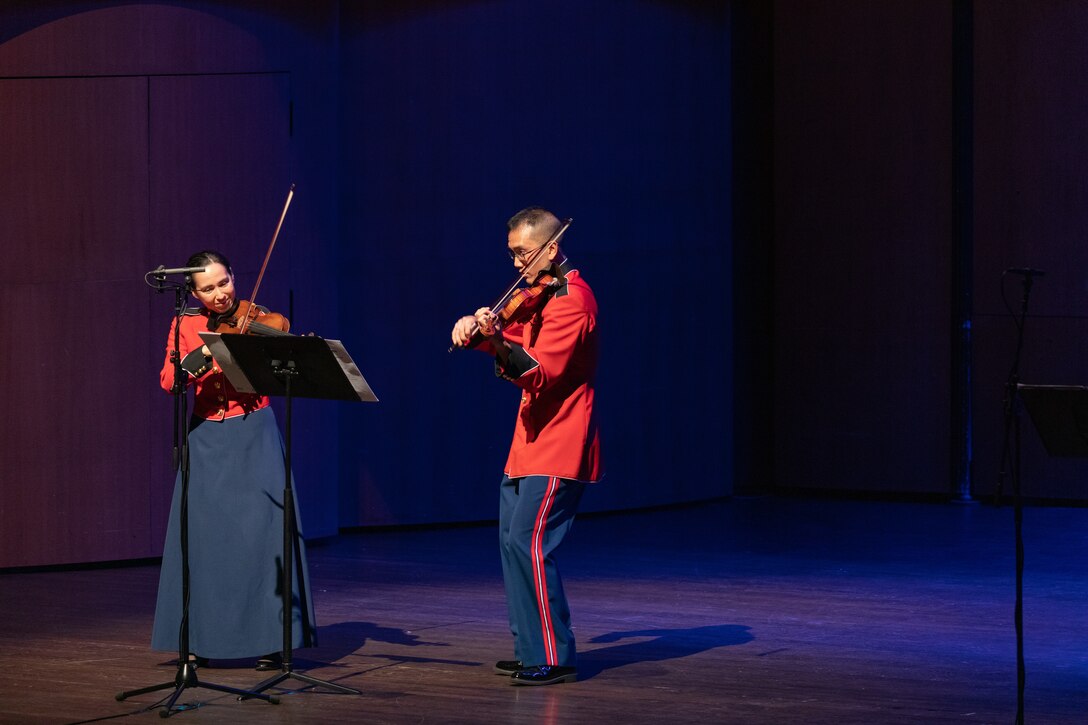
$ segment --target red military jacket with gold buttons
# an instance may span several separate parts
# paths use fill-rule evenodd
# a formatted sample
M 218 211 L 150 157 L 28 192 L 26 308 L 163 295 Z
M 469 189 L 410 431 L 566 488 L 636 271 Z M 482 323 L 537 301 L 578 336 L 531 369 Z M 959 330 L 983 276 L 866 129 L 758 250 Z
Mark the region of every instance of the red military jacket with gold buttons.
M 240 393 L 233 387 L 217 364 L 210 358 L 205 358 L 201 350 L 204 344 L 198 333 L 208 330 L 208 309 L 191 309 L 184 310 L 181 320 L 179 345 L 186 385 L 195 384 L 195 395 L 194 416 L 210 420 L 223 420 L 245 414 L 269 406 L 268 396 Z M 176 318 L 171 324 L 166 346 L 166 353 L 160 376 L 161 387 L 168 392 L 172 389 L 174 378 L 174 366 L 169 356 L 174 344 L 174 329 L 177 322 Z
M 541 475 L 592 482 L 603 476 L 600 436 L 594 411 L 595 379 L 599 350 L 596 300 L 590 288 L 566 260 L 560 268 L 563 278 L 560 285 L 526 323 L 510 324 L 501 333 L 511 350 L 505 366 L 496 359 L 496 374 L 523 389 L 505 473 L 512 478 Z M 495 352 L 489 341 L 479 349 Z

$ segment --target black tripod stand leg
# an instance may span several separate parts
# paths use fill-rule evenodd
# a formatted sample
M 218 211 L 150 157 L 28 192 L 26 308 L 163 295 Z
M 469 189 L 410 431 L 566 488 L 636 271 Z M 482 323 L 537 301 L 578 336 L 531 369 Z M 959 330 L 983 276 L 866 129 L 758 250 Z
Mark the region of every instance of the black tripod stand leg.
M 178 686 L 173 682 L 169 682 L 156 685 L 148 686 L 133 690 L 121 691 L 114 696 L 117 701 L 122 701 L 128 698 L 152 692 Z
M 323 687 L 342 694 L 361 694 L 361 691 L 341 685 L 322 680 L 302 673 L 291 671 L 284 671 L 254 686 L 253 691 L 259 693 L 288 679 L 294 679 L 316 687 Z M 246 700 L 250 695 L 239 697 Z
M 188 686 L 195 686 L 198 682 L 195 667 L 188 663 L 179 666 L 175 677 L 173 681 L 120 692 L 115 695 L 115 700 L 122 701 L 130 697 L 170 688 L 177 688 L 179 691 Z
M 130 697 L 170 688 L 175 688 L 175 692 L 168 699 L 160 712 L 161 717 L 169 717 L 174 711 L 174 705 L 184 690 L 191 688 L 203 688 L 235 695 L 242 699 L 254 698 L 263 700 L 272 704 L 279 704 L 279 696 L 262 694 L 256 691 L 250 691 L 212 683 L 200 682 L 196 673 L 196 668 L 188 663 L 179 667 L 177 675 L 174 681 L 150 686 L 128 691 L 122 691 L 115 696 L 115 700 L 122 701 Z
M 289 677 L 306 683 L 312 686 L 327 688 L 342 694 L 352 694 L 359 695 L 362 691 L 326 681 L 298 672 L 287 673 Z
M 257 698 L 268 702 L 271 704 L 279 704 L 279 697 L 274 695 L 267 695 L 256 691 L 252 691 L 226 686 L 216 684 L 200 683 L 199 686 L 230 694 L 236 695 L 241 699 Z

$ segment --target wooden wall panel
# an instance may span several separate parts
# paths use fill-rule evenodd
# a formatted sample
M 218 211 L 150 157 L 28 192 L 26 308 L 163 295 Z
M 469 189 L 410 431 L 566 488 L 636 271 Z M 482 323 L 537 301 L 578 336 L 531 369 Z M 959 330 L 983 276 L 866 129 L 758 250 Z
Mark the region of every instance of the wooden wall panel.
M 280 216 L 293 178 L 291 160 L 291 78 L 286 73 L 234 75 L 159 77 L 150 79 L 151 239 L 148 270 L 156 265 L 182 266 L 191 253 L 207 248 L 220 250 L 231 260 L 240 297 L 251 298 L 259 271 Z M 310 536 L 336 534 L 335 439 L 322 435 L 314 416 L 329 416 L 333 406 L 302 402 L 294 407 L 292 453 L 305 532 Z M 295 274 L 292 261 L 309 253 L 298 237 L 297 208 L 293 200 L 257 295 L 257 302 L 285 315 L 291 313 L 292 291 L 311 281 Z M 154 317 L 162 332 L 152 336 L 154 349 L 161 358 L 170 312 L 170 300 L 164 299 Z M 318 329 L 311 308 L 308 317 L 291 316 L 297 332 Z M 156 510 L 167 508 L 169 487 L 164 487 L 155 494 Z M 278 410 L 282 428 L 285 412 Z
M 1088 57 L 1084 52 L 1084 39 L 1088 34 L 1088 6 L 1068 0 L 1016 0 L 998 4 L 976 4 L 976 236 L 974 269 L 976 296 L 974 418 L 976 427 L 975 486 L 980 495 L 987 496 L 995 489 L 1003 432 L 1002 391 L 1014 358 L 1017 331 L 1000 295 L 1002 271 L 1010 267 L 1031 267 L 1046 270 L 1032 287 L 1020 379 L 1033 383 L 1088 384 L 1088 191 L 1088 95 Z M 1047 459 L 1029 420 L 1025 420 L 1024 494 L 1031 496 L 1082 500 L 1088 498 L 1088 461 Z M 1009 304 L 1018 314 L 1023 296 L 1022 278 L 1009 275 L 1003 284 Z
M 1088 96 L 1083 92 L 1088 78 L 1088 56 L 1084 52 L 1084 39 L 1088 34 L 1088 5 L 1064 0 L 1017 0 L 996 5 L 978 5 L 976 12 L 976 311 L 983 315 L 1005 315 L 999 287 L 1000 272 L 1009 267 L 1037 267 L 1048 272 L 1033 294 L 1031 310 L 1034 314 L 1084 316 L 1088 311 L 1088 169 Z M 1019 307 L 1018 291 L 1013 302 Z
M 941 3 L 875 3 L 846 0 L 826 3 L 778 2 L 775 17 L 775 415 L 776 483 L 781 486 L 865 491 L 938 492 L 948 489 L 950 364 L 949 302 L 952 186 L 951 10 Z
M 270 8 L 259 2 L 208 3 L 197 9 L 149 3 L 39 3 L 17 0 L 0 7 L 0 156 L 0 244 L 20 268 L 0 281 L 0 304 L 12 312 L 0 325 L 6 340 L 26 339 L 25 348 L 5 345 L 0 366 L 0 399 L 12 424 L 0 430 L 0 567 L 148 557 L 160 552 L 173 474 L 170 467 L 170 398 L 156 386 L 172 302 L 143 285 L 143 273 L 159 264 L 178 264 L 194 249 L 218 242 L 237 261 L 243 289 L 250 290 L 291 180 L 299 183 L 304 214 L 288 217 L 281 243 L 293 235 L 325 246 L 318 254 L 288 247 L 274 259 L 260 300 L 281 307 L 294 295 L 312 315 L 315 299 L 335 299 L 336 204 L 329 161 L 335 159 L 335 5 L 329 1 Z M 336 456 L 312 444 L 314 436 L 334 440 L 335 417 L 326 409 L 299 412 L 298 469 L 313 465 L 318 486 L 299 487 L 306 533 L 318 536 L 336 532 Z M 303 78 L 305 129 L 292 145 L 289 126 L 291 77 Z M 300 159 L 303 172 L 294 179 L 290 167 Z
M 4 140 L 5 173 L 0 174 L 0 192 L 5 209 L 3 229 L 5 251 L 20 256 L 19 283 L 35 283 L 99 279 L 138 278 L 143 262 L 133 250 L 141 249 L 147 238 L 147 213 L 146 80 L 135 78 L 90 79 L 0 79 L 0 126 Z
M 280 214 L 291 180 L 289 149 L 290 138 L 289 77 L 286 73 L 245 75 L 157 77 L 151 79 L 150 103 L 152 233 L 151 253 L 167 260 L 184 260 L 188 253 L 204 247 L 221 248 L 235 263 L 237 273 L 255 277 Z M 279 257 L 269 269 L 274 273 L 287 267 Z
M 146 80 L 134 78 L 0 80 L 0 138 L 9 139 L 5 152 L 11 164 L 0 177 L 1 243 L 10 265 L 0 280 L 0 339 L 5 340 L 5 364 L 0 365 L 0 394 L 8 420 L 0 429 L 0 467 L 4 483 L 0 506 L 0 566 L 25 565 L 147 556 L 150 552 L 147 482 L 142 474 L 149 441 L 145 387 L 132 382 L 143 379 L 150 360 L 142 342 L 148 332 L 146 289 L 140 280 L 147 240 Z

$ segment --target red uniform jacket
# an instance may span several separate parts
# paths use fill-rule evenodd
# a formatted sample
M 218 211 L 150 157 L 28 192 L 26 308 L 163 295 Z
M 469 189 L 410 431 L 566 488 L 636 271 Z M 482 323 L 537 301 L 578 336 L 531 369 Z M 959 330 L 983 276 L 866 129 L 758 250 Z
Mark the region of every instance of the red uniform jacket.
M 603 474 L 598 426 L 594 411 L 594 383 L 598 358 L 597 303 L 591 290 L 576 270 L 561 269 L 566 279 L 527 323 L 509 325 L 501 333 L 512 349 L 505 367 L 496 360 L 496 373 L 522 389 L 521 401 L 505 472 L 511 478 L 541 475 L 591 482 L 599 480 Z M 481 349 L 494 351 L 489 343 Z
M 198 417 L 213 420 L 222 420 L 251 412 L 269 406 L 269 397 L 237 392 L 217 364 L 203 357 L 201 350 L 204 343 L 197 333 L 208 330 L 208 310 L 186 309 L 182 318 L 179 344 L 183 370 L 186 375 L 186 385 L 195 383 L 195 402 L 193 414 Z M 173 348 L 175 319 L 171 324 L 166 346 L 166 354 L 160 376 L 160 384 L 164 390 L 170 391 L 174 381 L 174 366 L 170 359 L 170 352 Z

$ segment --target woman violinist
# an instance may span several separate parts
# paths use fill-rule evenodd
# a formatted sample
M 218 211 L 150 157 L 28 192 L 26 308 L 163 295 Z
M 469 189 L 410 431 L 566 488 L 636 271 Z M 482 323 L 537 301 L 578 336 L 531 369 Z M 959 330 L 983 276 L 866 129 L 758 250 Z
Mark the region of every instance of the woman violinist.
M 192 255 L 186 266 L 206 268 L 188 279 L 189 290 L 202 306 L 185 310 L 180 320 L 180 352 L 186 384 L 195 387 L 195 404 L 188 437 L 190 468 L 188 496 L 190 595 L 190 658 L 203 665 L 209 659 L 258 658 L 258 670 L 280 669 L 279 654 L 283 644 L 282 603 L 280 590 L 283 543 L 283 484 L 285 477 L 282 439 L 268 397 L 236 392 L 197 334 L 229 324 L 239 305 L 229 262 L 223 254 L 209 250 Z M 177 652 L 181 614 L 180 497 L 180 471 L 174 489 L 162 564 L 152 638 L 152 649 Z M 294 647 L 314 646 L 316 637 L 305 549 L 299 530 L 292 610 Z M 160 381 L 163 390 L 171 391 L 174 381 L 174 364 L 170 358 L 177 319 L 171 325 Z

